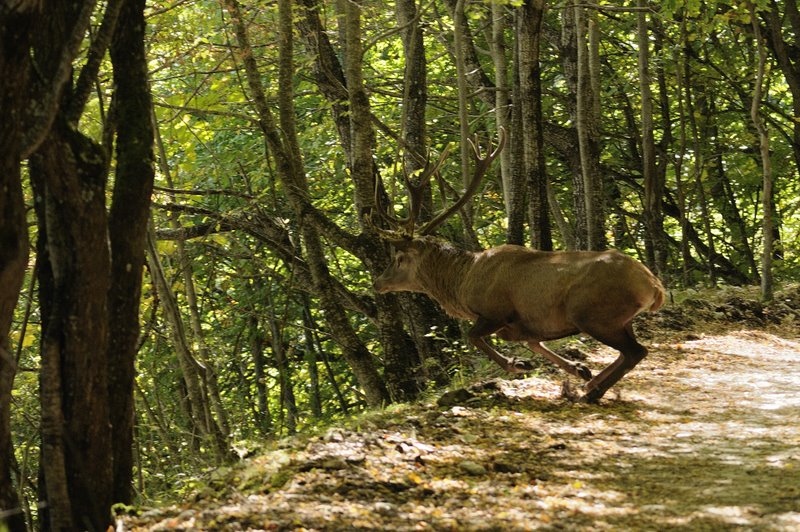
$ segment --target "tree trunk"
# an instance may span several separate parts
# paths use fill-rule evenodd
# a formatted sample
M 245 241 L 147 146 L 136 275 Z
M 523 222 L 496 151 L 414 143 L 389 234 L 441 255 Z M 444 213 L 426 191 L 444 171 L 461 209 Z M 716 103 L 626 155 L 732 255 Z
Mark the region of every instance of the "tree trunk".
M 426 136 L 427 76 L 427 66 L 423 38 L 423 29 L 417 18 L 418 14 L 415 0 L 396 0 L 396 14 L 398 25 L 402 29 L 401 34 L 404 51 L 403 104 L 402 128 L 404 153 L 403 166 L 409 177 L 423 166 L 427 145 Z M 430 216 L 431 205 L 430 200 L 430 187 L 427 187 L 426 201 L 423 202 L 422 216 Z
M 705 116 L 705 107 L 703 91 L 699 91 L 701 99 L 696 102 L 693 96 L 696 90 L 689 63 L 684 62 L 685 97 L 688 121 L 692 135 L 693 163 L 692 174 L 696 187 L 706 241 L 706 251 L 705 256 L 708 273 L 709 285 L 716 286 L 716 275 L 714 267 L 716 252 L 715 238 L 711 230 L 711 219 L 705 187 L 702 180 L 705 153 L 704 144 L 704 129 L 696 118 Z M 687 50 L 689 46 L 688 36 L 684 34 L 684 46 Z
M 313 66 L 317 86 L 322 94 L 331 105 L 332 115 L 340 141 L 348 161 L 352 159 L 351 148 L 352 144 L 350 132 L 349 105 L 344 72 L 338 57 L 321 22 L 320 13 L 322 6 L 319 0 L 299 0 L 300 12 L 296 23 L 308 53 L 314 59 Z
M 581 158 L 580 139 L 578 131 L 578 103 L 581 93 L 579 75 L 579 50 L 577 21 L 575 15 L 576 6 L 572 2 L 562 9 L 561 14 L 560 55 L 568 96 L 565 102 L 566 110 L 570 118 L 570 122 L 576 125 L 562 132 L 561 136 L 571 139 L 568 150 L 560 149 L 564 156 L 571 173 L 572 181 L 572 202 L 574 217 L 574 229 L 573 233 L 574 249 L 587 249 L 589 225 L 586 208 L 587 208 L 584 173 L 584 165 Z M 553 132 L 548 131 L 550 138 Z M 555 129 L 551 125 L 550 130 Z
M 135 354 L 141 328 L 139 322 L 139 303 L 141 291 L 147 228 L 154 175 L 152 104 L 148 81 L 144 39 L 145 35 L 144 0 L 126 0 L 122 8 L 124 23 L 118 25 L 110 50 L 116 86 L 117 162 L 116 175 L 109 218 L 109 237 L 111 249 L 111 272 L 112 280 L 109 295 L 110 326 L 111 334 L 108 353 L 110 414 L 111 418 L 114 473 L 113 501 L 132 504 Z
M 271 433 L 273 429 L 272 417 L 269 406 L 268 389 L 266 383 L 267 374 L 266 369 L 266 358 L 264 355 L 264 345 L 265 341 L 264 336 L 259 327 L 259 321 L 255 314 L 256 310 L 252 308 L 251 313 L 248 319 L 248 341 L 254 369 L 254 378 L 256 390 L 257 400 L 255 411 L 255 416 L 258 428 L 266 435 Z
M 648 262 L 657 274 L 663 274 L 666 269 L 666 249 L 664 238 L 662 203 L 663 185 L 659 179 L 656 170 L 656 159 L 654 133 L 652 92 L 650 87 L 649 46 L 649 29 L 647 19 L 647 0 L 638 0 L 637 5 L 640 9 L 637 15 L 637 24 L 639 83 L 641 98 L 641 132 L 642 154 L 642 172 L 644 187 L 644 214 L 647 231 L 647 238 Z
M 541 73 L 539 58 L 540 43 L 544 5 L 544 0 L 527 0 L 519 7 L 518 30 L 520 93 L 519 98 L 522 114 L 521 130 L 524 136 L 523 161 L 527 182 L 531 243 L 534 248 L 542 250 L 552 250 L 552 240 L 548 206 L 546 177 L 544 161 Z
M 58 116 L 52 131 L 31 159 L 30 172 L 36 195 L 42 200 L 36 202 L 39 231 L 38 254 L 40 267 L 39 296 L 42 313 L 42 426 L 45 496 L 48 503 L 50 526 L 104 529 L 110 521 L 110 508 L 112 501 L 112 451 L 108 394 L 108 370 L 110 261 L 105 204 L 105 184 L 107 173 L 107 157 L 101 148 L 63 122 Z M 61 501 L 65 487 L 68 501 Z
M 494 105 L 494 98 L 493 93 L 494 85 L 488 76 L 479 60 L 478 54 L 469 25 L 465 22 L 462 27 L 460 33 L 460 37 L 462 41 L 463 60 L 465 65 L 465 77 L 471 93 L 485 105 L 490 106 Z M 456 7 L 459 0 L 445 0 L 445 5 L 452 19 L 455 20 L 456 14 Z M 453 57 L 457 51 L 452 50 Z
M 11 396 L 17 367 L 16 361 L 10 350 L 8 336 L 12 322 L 14 310 L 24 278 L 28 255 L 28 236 L 24 201 L 22 192 L 20 163 L 22 146 L 22 120 L 27 102 L 26 86 L 29 66 L 30 17 L 28 13 L 4 9 L 0 10 L 0 80 L 0 188 L 0 270 L 0 508 L 6 511 L 0 519 L 0 529 L 6 527 L 11 532 L 21 532 L 26 530 L 24 517 L 12 479 L 11 467 L 14 459 L 10 427 Z
M 216 449 L 216 456 L 221 462 L 231 458 L 231 452 L 224 435 L 212 413 L 210 401 L 205 380 L 207 369 L 198 362 L 187 339 L 183 319 L 174 293 L 167 280 L 158 252 L 153 231 L 147 234 L 147 259 L 152 280 L 159 297 L 176 354 L 187 393 L 189 420 L 194 434 L 198 434 Z
M 465 56 L 467 45 L 465 35 L 467 28 L 465 18 L 465 0 L 456 0 L 453 13 L 453 49 L 456 67 L 459 135 L 462 141 L 459 143 L 462 184 L 465 191 L 470 181 L 470 171 L 471 149 L 466 139 L 471 138 L 469 122 L 467 68 Z M 463 230 L 464 242 L 469 249 L 477 250 L 481 248 L 473 229 L 473 203 L 471 198 L 461 210 L 464 225 Z
M 792 146 L 795 161 L 796 171 L 800 173 L 800 121 L 796 118 L 800 116 L 800 63 L 797 59 L 797 51 L 800 44 L 800 9 L 796 1 L 778 2 L 774 0 L 770 0 L 769 5 L 770 9 L 761 11 L 761 16 L 766 26 L 766 42 L 772 51 L 783 74 L 792 96 L 793 127 Z M 782 17 L 779 9 L 780 4 L 784 7 L 784 14 Z M 790 35 L 794 37 L 792 41 L 787 40 Z M 784 29 L 784 20 L 788 27 Z
M 317 330 L 317 325 L 311 313 L 311 307 L 308 297 L 304 295 L 303 300 L 303 321 L 309 336 L 310 340 L 316 347 L 316 351 L 321 357 L 329 382 L 332 387 L 342 413 L 347 414 L 349 410 L 347 402 L 336 379 L 336 375 L 333 370 L 330 364 L 329 359 L 324 349 Z
M 583 188 L 583 199 L 586 225 L 585 236 L 580 239 L 586 243 L 585 250 L 599 250 L 605 248 L 603 204 L 604 200 L 599 168 L 599 115 L 594 113 L 599 112 L 599 95 L 594 94 L 598 82 L 592 78 L 598 74 L 598 59 L 591 55 L 597 51 L 597 24 L 587 24 L 585 7 L 574 2 L 572 9 L 574 13 L 577 56 L 576 60 L 577 80 L 575 120 L 580 157 Z M 587 34 L 592 45 L 587 46 Z
M 108 392 L 109 292 L 111 281 L 105 189 L 108 167 L 108 155 L 101 147 L 80 133 L 67 121 L 66 110 L 75 103 L 70 82 L 72 49 L 77 52 L 94 5 L 89 2 L 53 3 L 35 32 L 33 44 L 39 73 L 30 92 L 41 96 L 44 102 L 32 122 L 29 150 L 34 150 L 29 165 L 38 225 L 39 297 L 42 321 L 42 368 L 40 382 L 42 409 L 42 498 L 47 503 L 41 517 L 45 528 L 103 530 L 110 524 L 113 482 L 112 449 Z M 52 102 L 53 116 L 47 116 L 47 108 Z M 53 93 L 53 85 L 61 86 L 57 93 Z
M 679 123 L 679 146 L 675 158 L 674 168 L 676 179 L 676 192 L 679 215 L 681 262 L 681 275 L 683 286 L 687 288 L 690 284 L 690 276 L 689 265 L 692 260 L 688 235 L 689 220 L 687 214 L 686 186 L 683 181 L 684 163 L 687 145 L 687 129 L 684 98 L 685 82 L 683 74 L 684 70 L 684 58 L 677 47 L 673 51 L 673 59 L 675 63 L 676 94 Z M 684 21 L 681 25 L 681 40 L 685 39 L 686 24 Z
M 491 6 L 492 26 L 491 52 L 495 69 L 495 119 L 497 130 L 504 129 L 509 134 L 513 135 L 510 125 L 511 110 L 510 105 L 510 90 L 508 82 L 508 69 L 507 48 L 505 40 L 505 32 L 507 28 L 505 6 L 499 2 L 493 2 Z M 500 155 L 500 165 L 501 181 L 506 217 L 510 220 L 512 207 L 511 196 L 511 149 L 504 149 Z
M 305 343 L 304 360 L 307 365 L 309 377 L 308 393 L 309 395 L 309 405 L 313 418 L 317 420 L 321 419 L 323 415 L 322 404 L 322 396 L 320 386 L 319 370 L 318 366 L 319 360 L 314 339 L 310 330 L 306 330 L 304 336 Z
M 365 260 L 376 277 L 388 263 L 390 258 L 386 248 L 368 224 L 364 224 L 364 215 L 379 207 L 375 203 L 376 173 L 372 162 L 375 139 L 369 102 L 363 80 L 363 49 L 361 31 L 361 7 L 357 1 L 348 1 L 346 11 L 346 25 L 345 72 L 349 97 L 351 123 L 352 155 L 350 173 L 355 186 L 355 205 L 362 227 L 374 243 L 368 247 L 369 253 Z M 421 362 L 416 346 L 404 331 L 396 297 L 380 295 L 376 297 L 378 327 L 384 354 L 384 378 L 393 400 L 403 401 L 413 399 L 422 389 L 418 373 Z
M 418 21 L 416 8 L 412 0 L 397 0 L 397 20 L 401 27 L 406 60 L 403 108 L 404 114 L 401 144 L 404 149 L 404 168 L 414 182 L 419 178 L 412 173 L 421 166 L 423 156 L 427 151 L 425 127 L 425 103 L 427 99 L 427 88 L 421 81 L 427 76 L 424 49 L 421 45 L 422 29 Z M 320 5 L 314 0 L 302 0 L 303 9 L 297 25 L 306 47 L 312 57 L 318 88 L 330 104 L 342 147 L 348 163 L 353 160 L 353 144 L 349 112 L 350 105 L 344 71 L 320 21 L 319 13 Z M 419 358 L 430 362 L 423 364 L 422 373 L 413 377 L 418 381 L 426 376 L 426 368 L 438 367 L 442 357 L 437 340 L 427 335 L 433 326 L 446 330 L 447 320 L 429 299 L 416 293 L 399 297 L 390 295 L 380 297 L 375 306 L 381 308 L 372 317 L 392 334 L 382 336 L 389 343 L 386 351 L 393 352 L 408 344 L 408 336 L 403 333 L 397 319 L 399 310 L 394 301 L 398 299 L 405 308 L 405 313 Z M 389 258 L 382 246 L 371 244 L 367 249 L 355 254 L 376 274 L 384 268 Z M 430 217 L 432 206 L 430 187 L 424 191 L 420 221 Z M 384 209 L 388 203 L 382 184 L 378 181 L 379 204 L 375 209 Z M 434 371 L 433 378 L 443 383 L 444 374 Z M 377 169 L 372 165 L 373 176 L 377 176 Z M 369 201 L 374 203 L 374 191 Z M 365 171 L 359 178 L 367 178 Z M 418 382 L 411 390 L 420 387 Z M 403 372 L 401 364 L 397 369 Z
M 270 344 L 278 374 L 278 379 L 281 407 L 279 413 L 280 419 L 290 435 L 296 433 L 298 413 L 294 392 L 294 387 L 288 357 L 291 350 L 287 350 L 283 338 L 283 326 L 277 315 L 275 304 L 268 287 L 266 294 L 267 314 L 266 318 L 269 325 L 270 335 Z
M 766 59 L 766 49 L 762 39 L 760 25 L 755 12 L 755 6 L 751 2 L 750 7 L 754 37 L 757 49 L 757 63 L 753 97 L 750 112 L 752 121 L 758 133 L 763 182 L 762 201 L 762 235 L 763 241 L 761 283 L 761 299 L 768 302 L 773 299 L 774 291 L 772 271 L 774 214 L 773 209 L 773 180 L 770 156 L 770 141 L 769 136 L 760 113 L 761 102 L 763 97 Z
M 508 227 L 506 233 L 506 242 L 510 244 L 525 245 L 525 236 L 524 232 L 526 215 L 527 195 L 524 149 L 526 136 L 523 130 L 522 96 L 520 66 L 520 48 L 518 36 L 513 49 L 511 124 L 509 147 L 505 150 L 509 151 L 510 161 L 510 173 L 511 181 L 509 193 L 510 207 L 508 218 Z M 514 10 L 514 22 L 515 28 L 519 28 L 521 24 L 522 12 L 520 7 Z

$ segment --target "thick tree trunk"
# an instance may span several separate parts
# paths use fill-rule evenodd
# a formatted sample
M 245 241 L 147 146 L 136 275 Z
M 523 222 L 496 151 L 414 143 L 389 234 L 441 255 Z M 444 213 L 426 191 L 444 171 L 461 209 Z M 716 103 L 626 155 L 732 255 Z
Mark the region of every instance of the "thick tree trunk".
M 111 248 L 111 271 L 112 281 L 109 293 L 109 313 L 111 335 L 108 352 L 110 413 L 111 417 L 114 473 L 113 501 L 128 504 L 132 502 L 133 465 L 134 389 L 136 346 L 140 335 L 139 308 L 145 252 L 145 246 L 154 174 L 152 103 L 148 82 L 144 40 L 145 35 L 144 0 L 125 0 L 122 10 L 123 24 L 118 25 L 110 50 L 114 71 L 116 91 L 117 168 L 109 220 L 109 237 Z
M 68 525 L 80 528 L 104 529 L 110 521 L 110 508 L 112 501 L 112 450 L 108 396 L 108 372 L 107 357 L 109 341 L 108 305 L 107 301 L 111 278 L 105 203 L 105 183 L 107 175 L 107 158 L 101 148 L 57 118 L 52 131 L 31 159 L 30 172 L 37 198 L 36 209 L 39 227 L 40 301 L 42 312 L 42 412 L 43 464 L 50 521 L 52 528 Z M 61 501 L 65 486 L 69 501 Z M 70 516 L 60 513 L 69 509 L 63 504 L 69 504 Z M 62 462 L 64 470 L 56 470 Z
M 534 248 L 542 250 L 552 250 L 552 241 L 550 219 L 548 213 L 547 185 L 544 161 L 541 73 L 539 54 L 544 4 L 544 0 L 527 0 L 519 7 L 518 32 L 520 92 L 519 99 L 521 106 L 521 129 L 524 135 L 523 160 L 527 183 L 531 243 Z
M 4 517 L 0 517 L 0 528 L 7 527 L 10 532 L 20 532 L 25 530 L 25 522 L 12 478 L 13 449 L 10 428 L 11 395 L 17 366 L 16 361 L 10 350 L 8 338 L 14 311 L 25 274 L 28 254 L 28 239 L 24 201 L 22 193 L 20 164 L 22 141 L 21 123 L 27 101 L 26 87 L 29 64 L 30 19 L 28 14 L 4 10 L 0 11 L 0 81 L 0 188 L 0 508 L 6 510 Z
M 48 503 L 41 519 L 45 527 L 56 529 L 83 528 L 101 530 L 110 525 L 113 478 L 108 386 L 107 350 L 109 344 L 108 293 L 111 282 L 105 186 L 109 158 L 102 148 L 78 132 L 66 120 L 66 110 L 74 100 L 69 82 L 71 59 L 64 54 L 77 49 L 95 2 L 53 3 L 37 30 L 34 44 L 40 76 L 33 94 L 44 94 L 45 108 L 55 101 L 55 116 L 51 119 L 43 108 L 32 121 L 30 149 L 40 146 L 31 156 L 30 175 L 36 198 L 35 206 L 38 222 L 39 297 L 42 320 L 42 366 L 41 377 L 43 498 Z M 64 94 L 53 94 L 53 86 L 64 87 Z M 48 122 L 54 126 L 46 133 Z
M 377 181 L 372 161 L 375 139 L 369 102 L 363 78 L 363 51 L 361 31 L 361 8 L 358 2 L 352 1 L 347 3 L 346 22 L 345 72 L 349 97 L 351 122 L 352 156 L 350 171 L 355 187 L 355 206 L 364 230 L 370 235 L 373 245 L 367 246 L 368 255 L 366 261 L 374 275 L 378 275 L 391 259 L 386 248 L 368 224 L 364 224 L 364 215 L 378 208 L 375 204 L 375 188 Z M 423 387 L 417 374 L 421 361 L 415 345 L 403 328 L 399 305 L 395 297 L 377 296 L 376 301 L 378 326 L 384 353 L 384 378 L 393 400 L 405 401 L 414 398 Z

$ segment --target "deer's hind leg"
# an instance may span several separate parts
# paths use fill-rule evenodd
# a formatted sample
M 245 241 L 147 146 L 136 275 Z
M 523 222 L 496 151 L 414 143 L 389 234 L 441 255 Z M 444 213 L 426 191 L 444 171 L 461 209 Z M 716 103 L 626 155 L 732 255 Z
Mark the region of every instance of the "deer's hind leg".
M 634 335 L 631 321 L 613 332 L 594 331 L 588 329 L 581 329 L 603 343 L 620 351 L 619 357 L 586 384 L 586 392 L 580 400 L 584 402 L 596 402 L 605 394 L 608 389 L 618 382 L 621 378 L 638 364 L 647 355 L 647 349 L 638 342 Z

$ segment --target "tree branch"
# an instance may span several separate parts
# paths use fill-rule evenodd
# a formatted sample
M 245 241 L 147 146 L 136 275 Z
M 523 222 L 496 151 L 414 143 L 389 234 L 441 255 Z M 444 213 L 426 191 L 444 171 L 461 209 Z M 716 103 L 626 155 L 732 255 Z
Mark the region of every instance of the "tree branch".
M 84 4 L 60 57 L 58 65 L 49 82 L 47 89 L 43 94 L 44 102 L 37 106 L 32 114 L 33 122 L 24 139 L 21 159 L 27 159 L 41 144 L 47 136 L 54 121 L 61 101 L 61 97 L 64 86 L 70 79 L 73 61 L 78 54 L 84 37 L 91 20 L 91 16 L 98 0 L 87 0 Z

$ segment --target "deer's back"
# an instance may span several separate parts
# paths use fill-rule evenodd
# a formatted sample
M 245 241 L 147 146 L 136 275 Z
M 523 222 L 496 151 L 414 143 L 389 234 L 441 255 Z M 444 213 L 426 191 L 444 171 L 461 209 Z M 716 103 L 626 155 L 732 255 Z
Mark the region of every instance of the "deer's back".
M 463 298 L 467 307 L 477 315 L 494 316 L 501 320 L 516 320 L 547 335 L 558 335 L 575 328 L 575 322 L 588 317 L 617 321 L 630 319 L 641 311 L 652 306 L 660 293 L 659 280 L 642 264 L 627 256 L 614 250 L 599 252 L 578 251 L 572 252 L 542 252 L 518 246 L 505 245 L 480 253 L 462 286 Z

